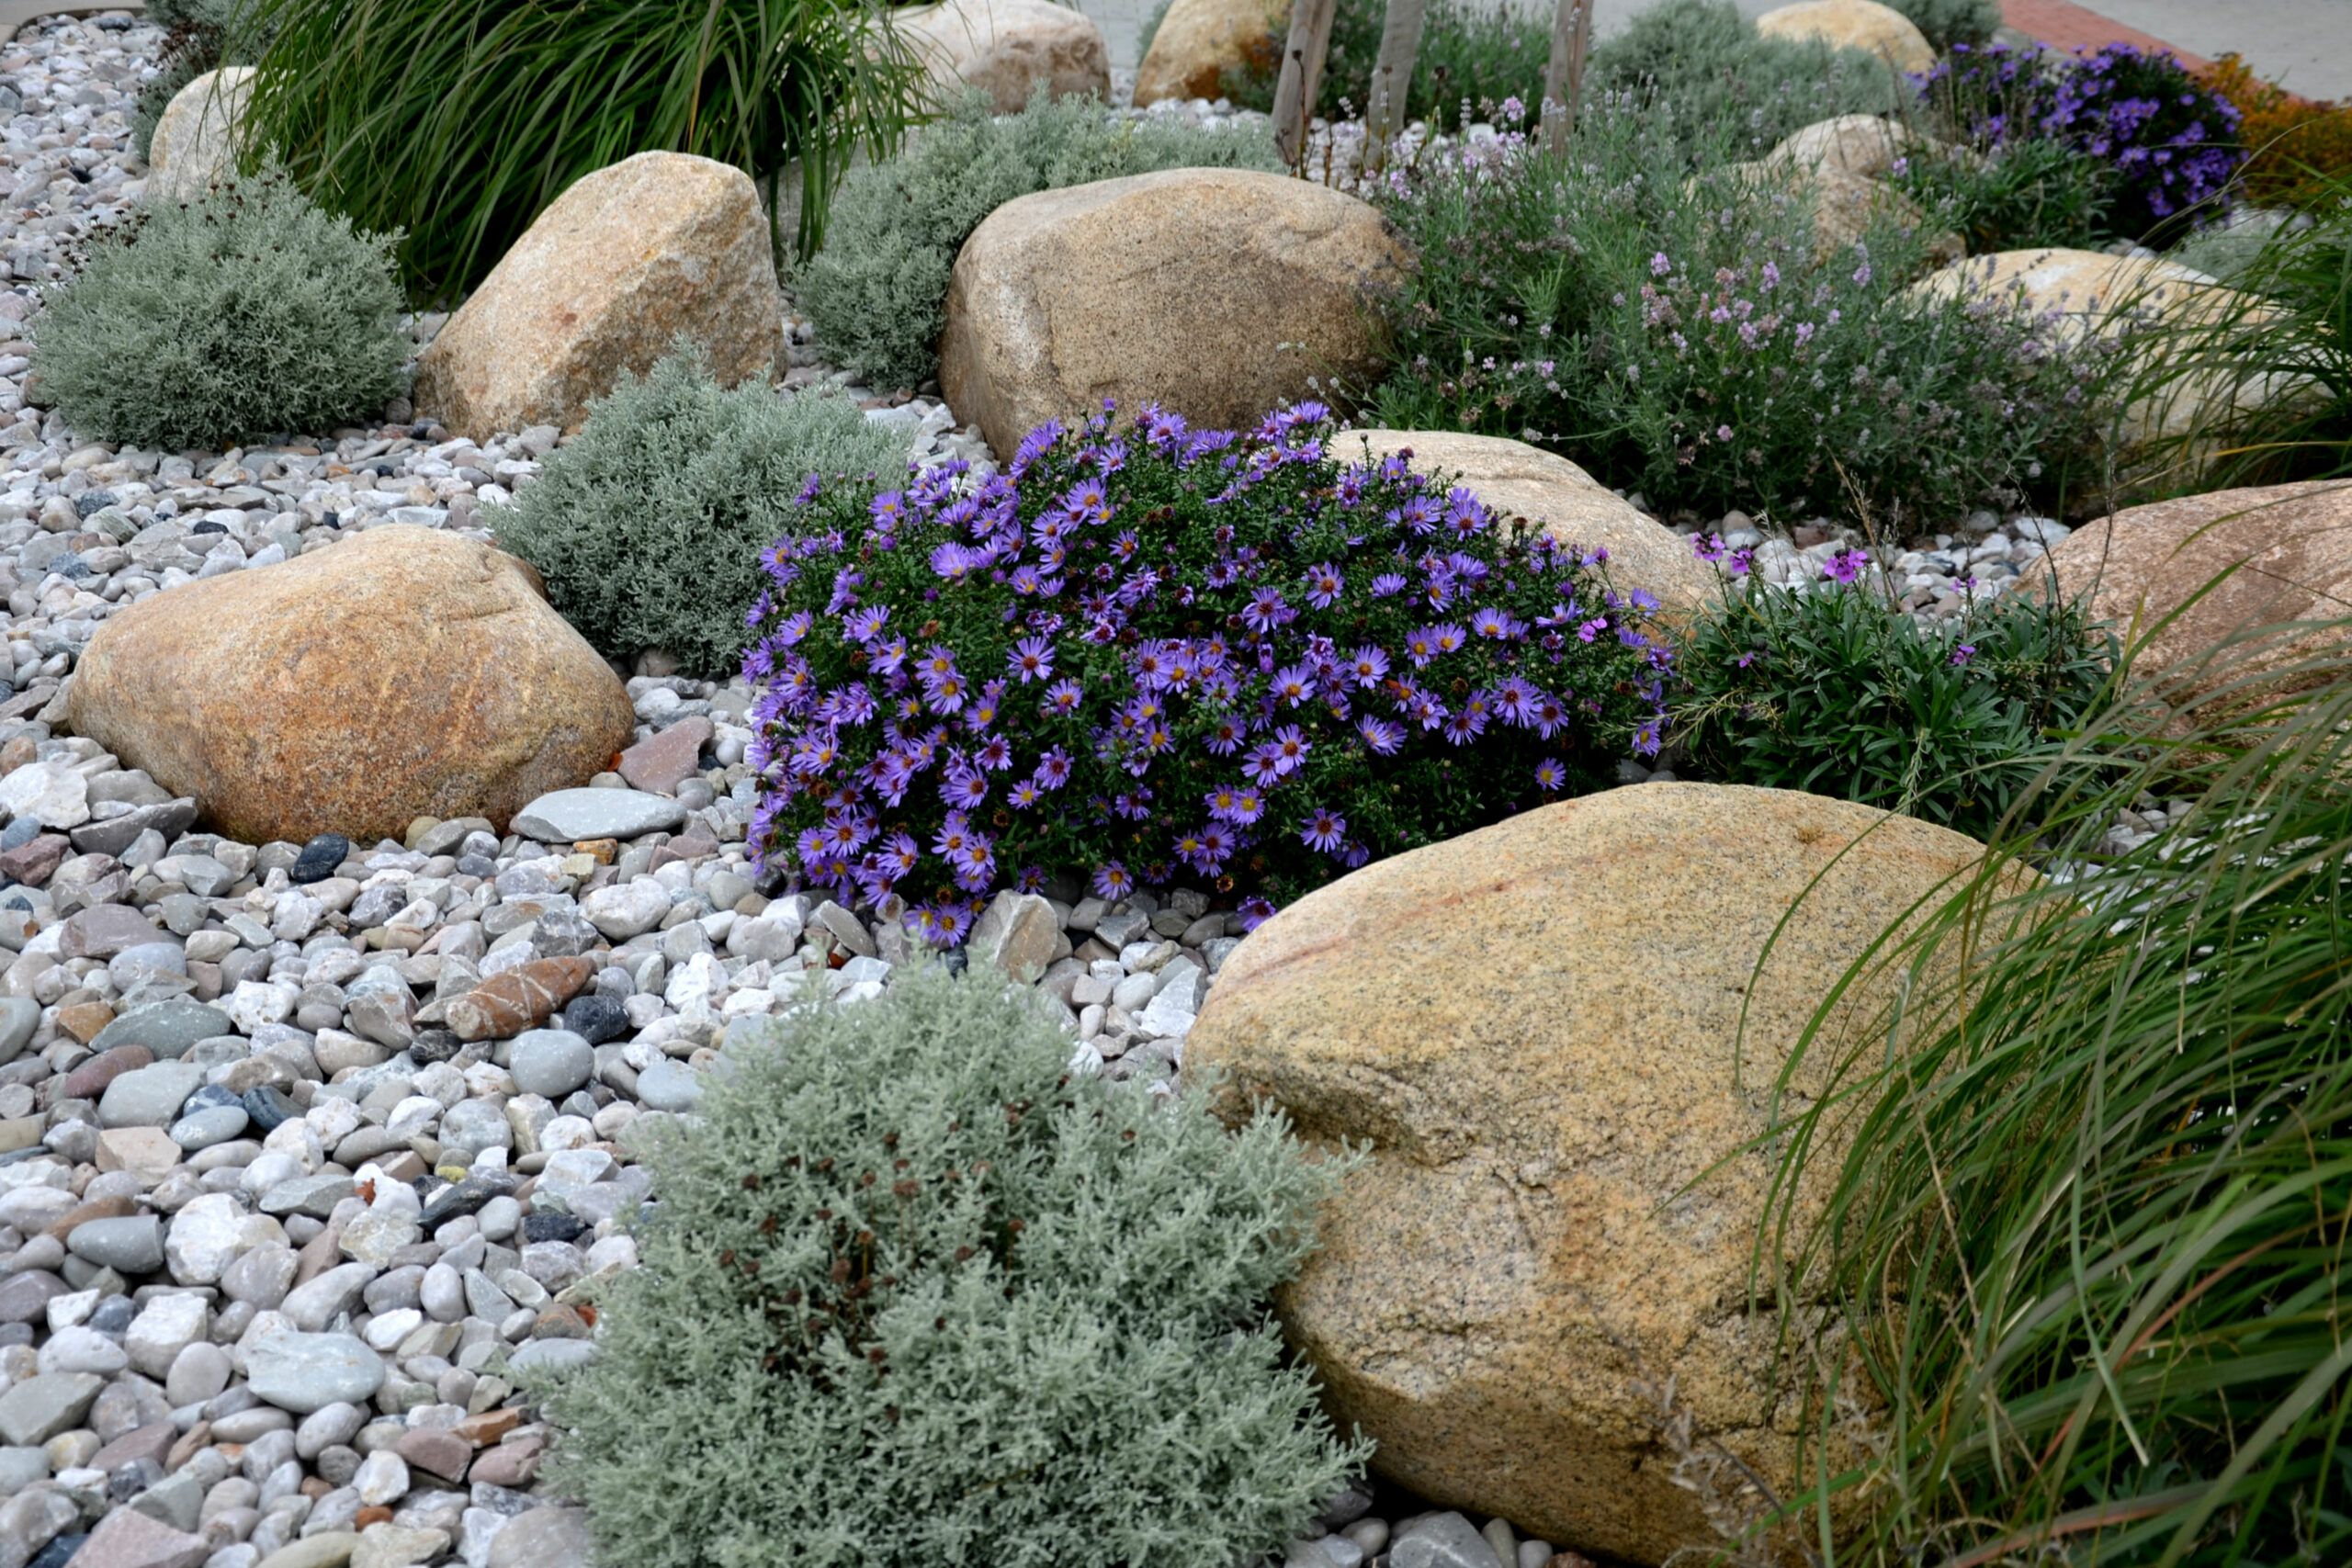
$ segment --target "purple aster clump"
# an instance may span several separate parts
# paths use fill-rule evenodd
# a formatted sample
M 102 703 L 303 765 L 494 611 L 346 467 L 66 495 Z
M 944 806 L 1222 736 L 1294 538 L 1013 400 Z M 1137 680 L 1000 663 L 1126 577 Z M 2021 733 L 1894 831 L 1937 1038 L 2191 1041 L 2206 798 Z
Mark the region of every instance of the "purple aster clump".
M 1657 750 L 1675 666 L 1646 592 L 1611 583 L 1602 551 L 1582 552 L 1409 468 L 1407 455 L 1351 462 L 1324 408 L 1308 402 L 1276 412 L 1250 433 L 1201 431 L 1150 405 L 1129 426 L 1097 418 L 1034 431 L 1002 472 L 980 479 L 957 461 L 923 470 L 872 502 L 818 485 L 801 492 L 792 532 L 771 547 L 745 673 L 759 690 L 750 759 L 763 784 L 750 837 L 759 862 L 844 901 L 902 904 L 910 931 L 952 946 L 997 890 L 1064 875 L 1108 898 L 1182 880 L 1234 896 L 1251 918 L 1369 860 L 1449 837 L 1611 776 L 1619 758 Z
M 2239 139 L 2242 112 L 2225 97 L 2200 84 L 2174 55 L 2117 44 L 2068 55 L 2053 54 L 2038 44 L 2017 48 L 1996 43 L 1973 49 L 1959 45 L 1922 80 L 1923 90 L 1965 139 L 1988 151 L 2028 139 L 2052 139 L 2104 162 L 2112 169 L 2116 192 L 2112 216 L 2120 232 L 2144 236 L 2218 208 L 2246 152 Z

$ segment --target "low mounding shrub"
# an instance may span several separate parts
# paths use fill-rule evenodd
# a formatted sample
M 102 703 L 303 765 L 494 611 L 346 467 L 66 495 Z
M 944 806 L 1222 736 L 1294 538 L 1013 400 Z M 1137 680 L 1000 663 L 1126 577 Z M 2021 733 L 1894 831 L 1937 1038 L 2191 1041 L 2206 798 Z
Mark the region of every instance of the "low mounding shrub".
M 2117 237 L 2109 215 L 2116 180 L 2109 164 L 2063 142 L 2037 139 L 2013 141 L 1989 151 L 1939 142 L 1912 152 L 1891 175 L 1891 181 L 1941 225 L 1962 235 L 1970 254 L 2049 247 L 2098 249 Z
M 762 687 L 752 758 L 763 783 L 750 837 L 761 861 L 847 898 L 904 897 L 917 935 L 952 943 L 999 886 L 1075 873 L 1108 897 L 1191 874 L 1246 897 L 1252 915 L 1376 857 L 1456 835 L 1558 792 L 1600 782 L 1628 752 L 1656 750 L 1672 658 L 1645 632 L 1650 596 L 1614 591 L 1576 554 L 1391 460 L 1348 465 L 1344 434 L 1326 453 L 1320 406 L 1278 412 L 1249 436 L 1199 431 L 1147 406 L 1134 430 L 1039 428 L 1005 469 L 966 496 L 939 468 L 861 509 L 810 493 L 811 514 L 777 543 L 747 675 Z
M 2038 45 L 2017 48 L 1997 44 L 1978 48 L 1958 47 L 1923 79 L 1921 91 L 1944 133 L 1981 151 L 2034 138 L 2055 141 L 2108 163 L 2113 174 L 2110 218 L 2118 233 L 2134 239 L 2160 239 L 2190 227 L 2223 197 L 2244 156 L 2238 107 L 2199 82 L 2173 56 L 2118 44 L 2072 56 L 2054 55 Z
M 2003 21 L 1999 0 L 1889 0 L 1890 6 L 1914 23 L 1939 55 L 1949 53 L 1955 46 L 1979 48 L 1991 41 Z
M 800 184 L 799 246 L 805 253 L 820 239 L 827 202 L 856 143 L 879 153 L 893 148 L 925 90 L 922 67 L 882 8 L 854 0 L 737 0 L 729 5 L 687 6 L 659 0 L 250 0 L 257 23 L 270 31 L 243 127 L 252 147 L 283 161 L 300 186 L 331 209 L 370 227 L 407 231 L 399 259 L 411 296 L 421 303 L 455 299 L 480 281 L 547 205 L 582 176 L 642 151 L 674 150 L 736 164 L 760 183 L 772 222 L 781 222 L 781 182 L 788 174 Z
M 1681 147 L 1702 167 L 1711 159 L 1758 157 L 1799 128 L 1846 113 L 1883 114 L 1902 107 L 1911 95 L 1906 81 L 1879 59 L 1816 39 L 1763 37 L 1730 0 L 1666 0 L 1635 15 L 1620 33 L 1593 46 L 1584 83 L 1587 97 L 1631 96 L 1661 142 Z
M 1685 682 L 1674 705 L 1674 734 L 1690 751 L 1693 772 L 1711 779 L 1826 794 L 1898 810 L 1983 837 L 1993 829 L 2062 743 L 2107 694 L 2114 655 L 2111 640 L 2086 628 L 2081 606 L 2030 593 L 2009 593 L 1975 605 L 1948 628 L 1927 630 L 1879 584 L 1863 581 L 1865 551 L 1833 556 L 1821 584 L 1795 590 L 1757 586 L 1732 592 L 1699 619 L 1678 651 Z M 1696 543 L 1701 554 L 1744 576 L 1747 561 L 1709 535 Z
M 648 1140 L 657 1202 L 635 1225 L 642 1262 L 599 1292 L 601 1355 L 583 1371 L 548 1381 L 557 1480 L 585 1500 L 602 1561 L 654 1568 L 987 1563 L 1011 1568 L 1229 1564 L 1280 1551 L 1360 1465 L 1363 1451 L 1336 1440 L 1306 1371 L 1288 1367 L 1264 1301 L 1311 1253 L 1313 1220 L 1346 1162 L 1309 1159 L 1270 1110 L 1228 1134 L 1193 1086 L 1164 1106 L 1145 1088 L 1069 1072 L 1071 1041 L 1028 995 L 916 965 L 874 1002 L 806 1007 L 736 1028 L 693 1128 Z
M 2048 329 L 2004 298 L 1915 298 L 1905 286 L 1928 262 L 1928 238 L 1881 215 L 1859 243 L 1816 248 L 1809 202 L 1724 171 L 1686 176 L 1687 149 L 1633 100 L 1610 97 L 1587 106 L 1572 145 L 1556 156 L 1518 134 L 1420 164 L 1383 201 L 1419 252 L 1419 268 L 1392 308 L 1397 366 L 1369 399 L 1383 425 L 1464 430 L 1525 439 L 1559 450 L 1612 487 L 1641 491 L 1654 506 L 1721 514 L 1735 507 L 1792 520 L 1859 502 L 1897 530 L 1950 522 L 1986 500 L 2056 486 L 2056 464 L 2089 447 L 2105 357 L 2095 346 L 2058 355 Z
M 758 552 L 787 525 L 793 494 L 813 475 L 846 486 L 904 473 L 906 442 L 869 421 L 844 398 L 811 392 L 783 398 L 763 383 L 725 389 L 711 378 L 699 354 L 688 347 L 662 360 L 643 380 L 628 378 L 595 405 L 579 435 L 549 455 L 537 481 L 524 487 L 511 505 L 489 508 L 484 519 L 502 546 L 542 572 L 553 605 L 604 653 L 625 660 L 650 648 L 672 652 L 692 673 L 721 677 L 738 664 L 751 636 L 744 618 L 763 583 Z M 676 583 L 674 592 L 648 592 L 647 582 Z
M 1089 98 L 1047 99 L 1041 88 L 1020 115 L 996 118 L 981 95 L 969 95 L 946 119 L 925 129 L 899 158 L 854 172 L 837 199 L 829 242 L 794 277 L 794 293 L 815 324 L 825 348 L 843 367 L 876 387 L 915 387 L 933 377 L 952 266 L 965 241 L 989 214 L 1010 200 L 1035 192 L 1178 167 L 1277 167 L 1271 141 L 1261 135 L 1125 120 Z
M 2302 98 L 2259 76 L 2238 56 L 2231 52 L 2196 74 L 2201 86 L 2229 100 L 2243 115 L 2238 135 L 2247 157 L 2239 173 L 2240 188 L 2249 202 L 2324 212 L 2342 198 L 2345 183 L 2352 178 L 2352 102 L 2322 103 Z
M 389 254 L 398 237 L 356 233 L 348 220 L 325 214 L 275 172 L 216 188 L 191 203 L 139 209 L 88 237 L 71 279 L 50 296 L 34 327 L 33 364 L 41 392 L 84 435 L 153 449 L 219 448 L 285 432 L 319 431 L 376 416 L 399 390 L 409 345 Z

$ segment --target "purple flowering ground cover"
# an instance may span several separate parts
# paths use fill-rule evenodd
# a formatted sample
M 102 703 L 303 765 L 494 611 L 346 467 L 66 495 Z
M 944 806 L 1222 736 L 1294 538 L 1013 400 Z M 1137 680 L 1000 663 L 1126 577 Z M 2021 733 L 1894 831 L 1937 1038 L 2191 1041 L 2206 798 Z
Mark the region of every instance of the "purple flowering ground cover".
M 2018 48 L 1997 43 L 1973 49 L 1962 44 L 1921 80 L 1923 94 L 1960 138 L 1981 149 L 1996 149 L 2036 138 L 2058 141 L 2108 164 L 2115 190 L 2109 216 L 2118 232 L 2137 239 L 2179 228 L 2201 212 L 2217 209 L 2245 154 L 2238 134 L 2243 116 L 2229 99 L 2200 84 L 2175 57 L 2119 44 L 2070 55 L 2053 53 L 2037 43 Z
M 1657 750 L 1674 666 L 1645 592 L 1610 581 L 1604 552 L 1581 553 L 1392 459 L 1350 462 L 1321 406 L 1301 403 L 1247 433 L 1197 431 L 1160 410 L 1035 431 L 1001 473 L 972 485 L 959 462 L 932 468 L 880 496 L 811 481 L 797 500 L 798 526 L 771 547 L 746 675 L 759 690 L 752 761 L 763 782 L 750 836 L 760 861 L 849 903 L 903 901 L 911 932 L 953 946 L 997 890 L 1076 875 L 1105 897 L 1178 880 L 1213 886 L 1252 919 L 1368 860 L 1444 839 L 1611 776 L 1619 759 Z

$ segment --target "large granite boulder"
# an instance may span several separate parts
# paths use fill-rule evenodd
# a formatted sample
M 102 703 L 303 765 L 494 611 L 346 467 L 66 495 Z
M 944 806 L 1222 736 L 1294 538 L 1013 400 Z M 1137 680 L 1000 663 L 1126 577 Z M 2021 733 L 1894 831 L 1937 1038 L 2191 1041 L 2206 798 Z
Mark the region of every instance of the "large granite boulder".
M 1757 31 L 1763 36 L 1818 39 L 1841 48 L 1855 50 L 1880 58 L 1900 73 L 1921 73 L 1934 68 L 1937 55 L 1919 28 L 1901 13 L 1874 0 L 1799 0 L 1764 14 L 1757 19 Z
M 1410 450 L 1415 471 L 1453 475 L 1497 512 L 1539 523 L 1553 536 L 1585 549 L 1606 549 L 1608 575 L 1619 588 L 1645 588 L 1670 607 L 1695 607 L 1717 596 L 1718 585 L 1713 571 L 1695 558 L 1689 539 L 1644 513 L 1567 459 L 1515 439 L 1449 432 L 1371 429 L 1344 432 L 1330 443 L 1331 455 L 1344 462 Z
M 1782 140 L 1765 157 L 1766 164 L 1803 169 L 1833 168 L 1862 178 L 1880 178 L 1891 174 L 1897 160 L 1932 145 L 1928 139 L 1905 124 L 1877 116 L 1859 113 L 1839 116 L 1805 126 Z
M 1289 7 L 1273 0 L 1171 0 L 1137 69 L 1132 102 L 1139 108 L 1164 99 L 1216 98 L 1223 95 L 1222 81 L 1227 73 L 1267 70 L 1278 60 Z
M 625 373 L 643 375 L 684 336 L 701 347 L 715 376 L 727 384 L 771 376 L 783 344 L 781 302 L 775 278 L 769 226 L 750 177 L 731 165 L 682 152 L 642 152 L 579 179 L 539 216 L 418 358 L 415 404 L 455 432 L 478 440 L 539 423 L 577 429 L 591 401 L 612 389 Z
M 93 637 L 68 690 L 68 723 L 175 795 L 195 796 L 209 825 L 245 842 L 298 841 L 332 830 L 360 842 L 400 837 L 416 817 L 484 817 L 498 824 L 542 792 L 585 782 L 629 741 L 635 718 L 628 695 L 607 664 L 546 603 L 530 569 L 484 544 L 435 529 L 387 525 L 291 560 L 187 583 L 118 610 Z
M 1202 426 L 1253 426 L 1268 409 L 1307 394 L 1312 377 L 1373 378 L 1382 360 L 1373 298 L 1402 281 L 1408 254 L 1382 216 L 1356 197 L 1305 181 L 1253 170 L 1177 169 L 1030 194 L 999 208 L 967 239 L 953 269 L 941 344 L 940 383 L 958 419 L 978 423 L 994 450 L 1008 456 L 1025 434 L 1048 419 L 1092 412 L 1109 397 L 1128 412 L 1154 400 Z
M 891 20 L 928 68 L 933 88 L 944 102 L 950 102 L 967 87 L 984 91 L 997 113 L 1015 113 L 1023 107 L 1035 88 L 1042 85 L 1050 96 L 1091 96 L 1107 101 L 1111 94 L 1107 48 L 1100 27 L 1075 7 L 1042 0 L 944 0 L 896 11 Z
M 2151 631 L 2135 665 L 2137 674 L 2169 682 L 2175 698 L 2185 698 L 2272 670 L 2281 671 L 2280 680 L 2257 682 L 2248 692 L 2277 691 L 2299 683 L 2284 668 L 2324 650 L 2346 646 L 2341 628 L 2300 636 L 2246 636 L 2286 622 L 2340 622 L 2352 615 L 2352 480 L 2320 480 L 2213 492 L 2126 508 L 2079 528 L 2051 549 L 2049 559 L 2056 591 L 2070 598 L 2087 594 L 2091 615 L 2133 640 Z
M 254 67 L 229 66 L 199 73 L 177 91 L 159 117 L 151 138 L 146 197 L 151 201 L 186 201 L 200 196 L 216 182 L 233 177 L 236 172 L 235 139 L 251 94 Z
M 1323 1222 L 1322 1248 L 1277 1303 L 1289 1335 L 1319 1372 L 1333 1416 L 1377 1441 L 1374 1467 L 1436 1504 L 1499 1514 L 1549 1541 L 1645 1564 L 1714 1545 L 1699 1499 L 1677 1485 L 1654 1394 L 1670 1380 L 1695 1441 L 1720 1444 L 1786 1495 L 1811 1419 L 1782 1363 L 1781 1321 L 1750 1299 L 1752 1251 L 1768 1223 L 1772 1160 L 1742 1147 L 1764 1129 L 1773 1084 L 1830 984 L 1886 928 L 1980 861 L 1980 845 L 1946 829 L 1829 798 L 1747 786 L 1642 784 L 1540 808 L 1461 838 L 1378 862 L 1295 902 L 1230 955 L 1187 1042 L 1185 1069 L 1224 1073 L 1227 1111 L 1270 1099 L 1314 1145 L 1369 1146 Z M 1838 1046 L 1887 996 L 1867 983 L 1850 993 L 1787 1085 L 1799 1097 L 1821 1092 Z M 1795 1200 L 1799 1234 L 1821 1204 L 1809 1186 Z

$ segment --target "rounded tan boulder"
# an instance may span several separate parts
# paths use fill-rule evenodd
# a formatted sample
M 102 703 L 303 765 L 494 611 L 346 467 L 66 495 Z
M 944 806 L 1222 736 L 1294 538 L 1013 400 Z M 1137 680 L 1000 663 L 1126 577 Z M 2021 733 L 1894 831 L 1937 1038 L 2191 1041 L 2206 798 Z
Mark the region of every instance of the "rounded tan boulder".
M 330 829 L 361 842 L 400 837 L 416 817 L 484 817 L 498 824 L 541 793 L 583 783 L 629 742 L 635 716 L 622 683 L 583 639 L 547 604 L 528 567 L 482 543 L 423 526 L 383 525 L 282 563 L 188 582 L 116 611 L 89 643 L 68 690 L 68 723 L 176 795 L 195 796 L 209 826 L 248 842 L 302 840 Z
M 1407 251 L 1380 214 L 1359 198 L 1307 182 L 1254 170 L 1177 169 L 1030 194 L 997 209 L 967 240 L 952 272 L 940 352 L 942 390 L 959 420 L 976 423 L 1001 456 L 1044 421 L 1093 412 L 1110 397 L 1126 412 L 1153 400 L 1202 426 L 1252 426 L 1268 409 L 1307 394 L 1312 378 L 1371 378 L 1382 362 L 1374 299 L 1403 280 Z
M 1982 847 L 1951 830 L 1813 795 L 1737 786 L 1657 783 L 1564 802 L 1359 870 L 1287 907 L 1232 953 L 1188 1039 L 1184 1068 L 1223 1073 L 1227 1113 L 1269 1099 L 1317 1145 L 1369 1145 L 1368 1157 L 1324 1214 L 1321 1249 L 1277 1303 L 1290 1337 L 1317 1368 L 1334 1417 L 1376 1441 L 1374 1467 L 1435 1504 L 1503 1515 L 1525 1531 L 1577 1551 L 1651 1564 L 1714 1542 L 1697 1498 L 1679 1486 L 1655 1392 L 1668 1385 L 1697 1441 L 1720 1444 L 1787 1496 L 1808 1419 L 1801 1394 L 1776 1377 L 1779 1320 L 1750 1304 L 1751 1251 L 1766 1221 L 1770 1160 L 1739 1149 L 1766 1127 L 1766 1098 L 1826 988 L 1883 930 L 1978 864 Z M 1865 984 L 1827 1025 L 1832 1042 L 1884 998 Z M 1826 1043 L 1792 1076 L 1796 1095 L 1819 1093 L 1835 1051 Z M 1810 1187 L 1796 1204 L 1800 1228 L 1819 1210 Z
M 1936 55 L 1921 30 L 1904 15 L 1873 0 L 1802 0 L 1781 6 L 1758 17 L 1756 26 L 1759 35 L 1794 39 L 1816 39 L 1840 48 L 1856 50 L 1883 60 L 1896 70 L 1909 73 L 1925 73 L 1935 66 Z
M 1409 450 L 1415 471 L 1453 476 L 1499 513 L 1526 517 L 1562 542 L 1587 549 L 1606 548 L 1610 577 L 1619 588 L 1645 588 L 1668 606 L 1695 607 L 1718 597 L 1718 584 L 1713 572 L 1694 558 L 1689 539 L 1645 514 L 1566 458 L 1510 438 L 1432 431 L 1371 429 L 1345 431 L 1330 442 L 1331 456 L 1351 462 Z
M 227 66 L 200 73 L 178 89 L 158 118 L 151 139 L 146 198 L 151 201 L 188 201 L 201 196 L 212 185 L 236 175 L 235 139 L 251 95 L 255 68 L 245 66 Z
M 1218 98 L 1226 73 L 1269 69 L 1278 61 L 1288 6 L 1263 0 L 1171 0 L 1137 70 L 1132 102 L 1138 108 L 1164 99 Z
M 1904 124 L 1877 116 L 1859 113 L 1836 117 L 1808 125 L 1786 137 L 1765 156 L 1766 164 L 1807 170 L 1830 167 L 1861 178 L 1881 178 L 1891 173 L 1897 160 L 1932 145 L 1928 139 Z
M 730 165 L 682 152 L 639 153 L 577 180 L 536 220 L 417 360 L 415 404 L 458 434 L 479 440 L 540 423 L 577 429 L 591 401 L 610 391 L 625 372 L 642 375 L 683 336 L 702 346 L 712 372 L 723 384 L 772 374 L 783 344 L 781 299 L 775 284 L 768 225 L 749 175 Z
M 891 21 L 925 63 L 937 96 L 948 103 L 967 86 L 986 93 L 997 113 L 1018 113 L 1039 85 L 1053 97 L 1090 95 L 1107 101 L 1111 94 L 1107 49 L 1101 28 L 1076 8 L 1042 0 L 945 0 L 895 12 Z
M 2134 668 L 2139 674 L 2175 681 L 2177 696 L 2192 695 L 2346 644 L 2341 627 L 2291 638 L 2267 637 L 2249 643 L 2243 635 L 2290 621 L 2340 621 L 2352 615 L 2352 480 L 2320 480 L 2220 491 L 2130 507 L 2078 529 L 2049 552 L 2057 591 L 2069 598 L 2087 594 L 2092 617 L 2114 623 L 2120 636 L 2133 639 L 2153 630 Z M 2291 682 L 2263 684 L 2275 691 Z

